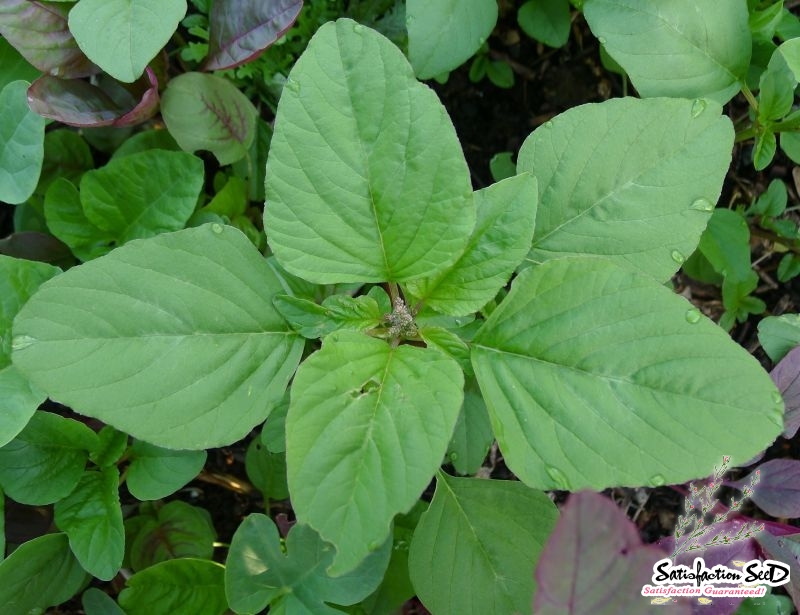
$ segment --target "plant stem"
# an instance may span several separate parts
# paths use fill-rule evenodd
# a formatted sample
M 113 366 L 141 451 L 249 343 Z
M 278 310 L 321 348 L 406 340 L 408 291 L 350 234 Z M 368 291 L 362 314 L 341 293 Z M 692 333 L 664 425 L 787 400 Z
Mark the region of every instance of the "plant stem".
M 397 283 L 393 282 L 389 282 L 388 285 L 391 300 L 393 307 L 399 296 L 399 291 Z
M 758 102 L 752 92 L 746 84 L 742 81 L 741 86 L 742 95 L 743 94 L 754 111 L 758 112 L 759 107 Z

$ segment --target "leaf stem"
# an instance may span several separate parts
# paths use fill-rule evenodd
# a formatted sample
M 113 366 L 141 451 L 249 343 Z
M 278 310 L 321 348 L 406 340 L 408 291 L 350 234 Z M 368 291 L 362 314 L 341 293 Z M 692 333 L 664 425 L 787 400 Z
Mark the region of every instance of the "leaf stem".
M 745 82 L 741 82 L 741 91 L 744 96 L 752 108 L 757 114 L 759 107 L 758 102 L 754 95 Z

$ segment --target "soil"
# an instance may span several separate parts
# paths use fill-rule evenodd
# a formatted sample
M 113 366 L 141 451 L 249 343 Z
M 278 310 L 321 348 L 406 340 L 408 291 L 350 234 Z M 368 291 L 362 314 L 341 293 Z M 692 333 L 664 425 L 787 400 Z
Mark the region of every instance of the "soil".
M 605 70 L 601 64 L 596 40 L 590 35 L 581 17 L 573 25 L 573 33 L 566 47 L 555 51 L 535 42 L 519 31 L 512 11 L 504 15 L 489 42 L 491 58 L 508 62 L 515 72 L 515 85 L 509 89 L 496 88 L 487 78 L 476 84 L 469 80 L 469 63 L 452 73 L 445 84 L 431 83 L 450 114 L 461 141 L 476 190 L 493 183 L 489 162 L 496 153 L 507 151 L 515 154 L 530 132 L 553 116 L 576 105 L 624 95 L 622 78 Z M 203 475 L 173 497 L 207 509 L 212 515 L 220 543 L 227 543 L 246 514 L 264 511 L 265 503 L 256 489 L 250 489 L 243 463 L 249 439 L 210 453 Z M 615 489 L 608 492 L 635 520 L 646 543 L 670 534 L 684 498 L 669 487 L 653 489 Z M 753 171 L 748 146 L 739 146 L 734 154 L 735 162 L 726 180 L 720 204 L 748 203 L 765 189 L 771 178 L 782 178 L 789 188 L 790 206 L 799 204 L 792 173 L 794 165 L 781 157 L 764 174 Z M 768 314 L 800 311 L 800 283 L 778 284 L 775 277 L 778 258 L 766 255 L 767 240 L 754 234 L 752 245 L 753 259 L 762 281 L 755 295 L 766 302 Z M 5 512 L 10 543 L 41 533 L 53 519 L 51 507 L 22 507 L 11 504 Z M 700 284 L 679 273 L 674 281 L 677 290 L 696 304 L 707 315 L 718 318 L 723 310 L 718 287 Z M 759 317 L 734 327 L 732 337 L 771 369 L 770 362 L 760 349 L 755 333 Z M 780 440 L 768 451 L 766 459 L 780 457 L 800 458 L 797 442 Z M 0 238 L 13 231 L 11 206 L 1 205 L 0 210 Z M 292 512 L 285 501 L 270 505 L 270 513 L 281 513 L 284 527 L 291 524 Z M 513 478 L 498 454 L 493 463 L 492 478 Z M 404 608 L 403 615 L 421 615 L 428 612 L 417 601 L 410 601 Z M 83 613 L 76 601 L 50 613 L 73 614 Z M 736 100 L 732 106 L 735 117 L 747 112 L 747 102 Z M 567 494 L 555 492 L 554 499 L 561 503 Z M 53 407 L 56 411 L 78 418 L 64 408 Z M 216 556 L 224 561 L 225 549 L 219 549 Z M 134 503 L 123 495 L 123 503 Z

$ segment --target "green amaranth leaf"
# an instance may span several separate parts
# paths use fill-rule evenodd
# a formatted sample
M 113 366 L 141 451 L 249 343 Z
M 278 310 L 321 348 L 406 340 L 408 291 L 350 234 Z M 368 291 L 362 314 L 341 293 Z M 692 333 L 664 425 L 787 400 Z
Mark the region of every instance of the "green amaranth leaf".
M 308 300 L 287 295 L 277 295 L 273 300 L 274 306 L 299 334 L 309 339 L 319 339 L 336 330 L 343 329 L 363 330 L 378 326 L 387 312 L 383 312 L 375 299 L 367 295 L 352 297 L 345 295 L 333 295 L 324 299 L 321 305 Z
M 317 283 L 402 281 L 435 274 L 454 261 L 465 246 L 475 221 L 468 170 L 452 124 L 432 90 L 416 81 L 409 65 L 396 46 L 383 36 L 352 21 L 343 19 L 320 28 L 291 72 L 279 104 L 267 167 L 265 223 L 268 240 L 279 262 L 288 272 Z
M 480 468 L 494 439 L 491 423 L 486 406 L 475 378 L 470 378 L 466 380 L 464 402 L 448 448 L 447 458 L 459 474 L 466 475 L 475 474 Z
M 46 395 L 31 385 L 11 363 L 11 329 L 13 320 L 19 310 L 42 283 L 61 272 L 58 268 L 39 262 L 0 255 L 0 448 L 12 440 L 25 426 L 39 405 L 46 399 Z
M 133 496 L 142 501 L 162 499 L 172 494 L 196 477 L 204 466 L 207 456 L 205 451 L 167 449 L 136 439 L 130 450 L 131 462 L 127 471 L 127 486 Z
M 162 115 L 169 131 L 183 150 L 190 152 L 201 150 L 210 150 L 221 165 L 233 164 L 245 157 L 255 137 L 258 112 L 248 98 L 230 81 L 215 75 L 192 72 L 177 76 L 170 81 L 163 95 L 161 106 Z
M 84 173 L 80 185 L 80 199 L 85 215 L 94 226 L 113 236 L 119 244 L 135 239 L 151 236 L 183 228 L 195 208 L 204 180 L 203 164 L 199 158 L 187 153 L 158 150 L 150 150 L 114 159 L 102 168 Z
M 27 105 L 26 92 L 29 85 L 26 81 L 14 81 L 5 86 L 0 92 L 0 109 L 4 110 L 0 116 L 0 201 L 17 205 L 27 200 L 35 190 L 40 175 L 44 153 L 43 143 L 45 122 L 44 118 L 32 112 Z
M 518 10 L 517 19 L 520 26 L 527 35 L 551 47 L 558 48 L 566 44 L 569 37 L 571 23 L 570 8 L 568 0 L 528 0 Z
M 533 235 L 538 201 L 537 181 L 531 174 L 524 172 L 475 193 L 477 221 L 465 251 L 451 267 L 433 277 L 409 282 L 405 287 L 416 299 L 441 312 L 456 316 L 462 316 L 476 312 L 495 297 L 528 252 Z
M 612 486 L 654 485 L 678 483 L 704 475 L 724 453 L 742 462 L 767 447 L 783 429 L 783 403 L 779 392 L 759 363 L 689 303 L 649 277 L 598 258 L 564 258 L 526 270 L 516 280 L 508 296 L 486 322 L 473 341 L 472 360 L 500 448 L 510 469 L 531 488 L 574 490 L 585 488 L 600 490 Z
M 340 331 L 325 338 L 321 349 L 305 360 L 298 370 L 291 389 L 291 403 L 286 421 L 288 479 L 294 509 L 300 521 L 309 524 L 338 549 L 331 574 L 349 572 L 388 537 L 393 516 L 411 508 L 442 461 L 463 399 L 463 374 L 454 360 L 435 350 L 403 345 L 393 348 L 386 342 L 359 333 Z
M 116 575 L 122 564 L 125 542 L 122 515 L 119 498 L 119 471 L 114 466 L 103 468 L 99 471 L 88 471 L 84 473 L 75 489 L 66 497 L 56 502 L 54 509 L 56 526 L 66 533 L 69 539 L 71 549 L 85 570 L 97 578 L 108 581 Z
M 50 184 L 45 195 L 44 204 L 44 213 L 47 226 L 50 232 L 69 247 L 75 257 L 83 261 L 91 260 L 109 252 L 114 238 L 114 234 L 100 229 L 90 222 L 82 206 L 79 191 L 70 181 L 64 178 L 58 178 Z
M 498 16 L 498 7 L 495 0 L 473 0 L 466 2 L 459 0 L 441 0 L 434 2 L 423 0 L 408 0 L 406 7 L 406 24 L 408 32 L 409 50 L 409 59 L 419 79 L 431 79 L 456 68 L 475 54 L 488 38 L 495 26 Z
M 746 2 L 738 0 L 674 0 L 665 3 L 658 0 L 585 0 L 584 14 L 592 31 L 615 61 L 624 68 L 639 93 L 646 97 L 662 96 L 691 98 L 708 96 L 723 105 L 738 92 L 750 64 L 751 42 Z
M 22 504 L 43 505 L 55 502 L 67 496 L 74 489 L 83 473 L 89 453 L 97 447 L 98 441 L 96 434 L 83 424 L 48 412 L 39 411 L 34 413 L 27 425 L 14 439 L 0 449 L 0 485 L 12 499 Z
M 192 557 L 203 559 L 212 559 L 216 534 L 208 511 L 176 500 L 161 506 L 153 514 L 136 516 L 126 521 L 126 528 L 135 526 L 135 530 L 130 537 L 129 553 L 130 564 L 134 571 L 139 571 L 160 562 L 175 558 Z
M 170 615 L 178 613 L 192 613 L 192 615 L 223 615 L 227 610 L 224 582 L 224 566 L 208 560 L 183 558 L 163 562 L 136 573 L 126 581 L 126 588 L 121 591 L 117 600 L 127 615 Z
M 175 31 L 187 8 L 185 0 L 82 0 L 69 12 L 69 28 L 82 51 L 96 64 L 116 79 L 130 84 L 142 75 L 146 66 L 166 44 Z
M 285 550 L 282 546 L 277 528 L 270 518 L 260 514 L 250 514 L 234 533 L 226 565 L 226 593 L 232 608 L 239 613 L 257 613 L 270 604 L 270 612 L 293 614 L 333 615 L 342 612 L 325 604 L 352 605 L 366 597 L 379 585 L 389 561 L 391 541 L 387 541 L 376 550 L 357 568 L 348 574 L 331 578 L 326 571 L 333 559 L 334 549 L 321 540 L 318 534 L 307 525 L 295 524 L 286 538 Z
M 139 439 L 164 447 L 196 450 L 228 444 L 244 437 L 254 426 L 265 419 L 272 404 L 279 401 L 300 358 L 302 343 L 271 305 L 272 296 L 282 290 L 278 279 L 241 232 L 218 223 L 128 243 L 102 258 L 74 268 L 41 287 L 16 318 L 14 363 L 34 384 L 74 410 L 99 419 Z
M 720 116 L 720 106 L 710 101 L 623 98 L 575 107 L 546 123 L 527 138 L 519 153 L 518 170 L 535 172 L 539 186 L 539 204 L 530 260 L 537 262 L 572 254 L 593 254 L 605 256 L 666 281 L 694 250 L 712 212 L 730 162 L 734 133 L 729 118 Z
M 42 612 L 49 607 L 61 604 L 73 596 L 86 581 L 86 573 L 70 550 L 67 537 L 60 533 L 50 533 L 33 539 L 22 544 L 6 559 L 0 563 L 0 603 L 5 613 L 11 614 L 34 613 Z
M 779 316 L 767 316 L 758 323 L 758 338 L 764 350 L 773 362 L 777 363 L 793 348 L 800 344 L 800 314 L 786 314 Z
M 534 572 L 541 550 L 556 522 L 558 511 L 546 494 L 531 489 L 516 481 L 482 480 L 450 477 L 439 473 L 435 495 L 430 506 L 422 516 L 414 534 L 409 553 L 409 569 L 414 587 L 425 606 L 434 613 L 529 613 L 535 587 Z

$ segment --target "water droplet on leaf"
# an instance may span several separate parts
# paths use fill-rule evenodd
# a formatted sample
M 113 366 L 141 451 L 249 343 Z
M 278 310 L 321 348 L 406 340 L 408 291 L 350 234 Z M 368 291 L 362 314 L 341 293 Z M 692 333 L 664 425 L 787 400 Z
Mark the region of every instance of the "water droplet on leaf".
M 690 209 L 700 211 L 704 211 L 709 212 L 714 210 L 714 204 L 710 200 L 703 198 L 698 198 L 690 205 Z
M 658 487 L 663 486 L 667 483 L 665 479 L 662 475 L 658 474 L 651 477 L 650 481 L 653 485 Z
M 353 27 L 354 32 L 358 34 L 364 33 L 363 32 L 365 27 L 361 24 L 355 24 Z
M 783 398 L 781 394 L 777 391 L 776 391 L 772 393 L 772 399 L 775 404 L 782 404 L 783 402 Z
M 544 127 L 548 129 L 553 127 L 553 123 L 552 121 L 548 121 L 544 123 Z
M 299 93 L 300 89 L 300 83 L 293 79 L 291 78 L 286 81 L 286 86 L 290 91 L 295 93 Z
M 675 250 L 674 249 L 671 253 L 671 257 L 673 261 L 679 264 L 683 264 L 685 261 L 685 257 L 679 251 Z
M 454 462 L 455 460 L 456 462 L 458 458 L 458 454 L 455 452 L 451 452 L 449 455 L 449 459 Z
M 11 346 L 12 350 L 17 351 L 22 350 L 32 345 L 37 342 L 36 338 L 30 336 L 24 335 L 20 335 L 13 338 Z
M 368 545 L 368 549 L 373 552 L 378 550 L 382 545 L 382 543 L 381 542 L 373 541 Z
M 701 317 L 701 313 L 699 309 L 693 307 L 688 309 L 685 315 L 686 321 L 691 324 L 695 324 L 700 321 Z
M 570 487 L 566 477 L 563 472 L 558 469 L 554 467 L 547 467 L 546 471 L 549 477 L 552 479 L 555 484 L 557 489 L 562 490 L 570 490 Z
M 221 224 L 215 223 L 211 225 L 211 228 L 212 232 L 216 234 L 220 234 L 223 232 L 223 228 Z
M 691 110 L 691 114 L 694 119 L 703 113 L 707 106 L 707 102 L 702 99 L 696 99 L 693 104 Z
M 605 45 L 607 41 L 608 40 L 604 37 L 599 37 L 598 40 L 599 41 L 601 45 Z

